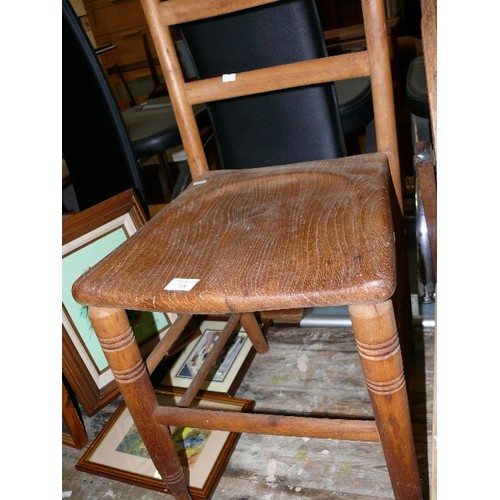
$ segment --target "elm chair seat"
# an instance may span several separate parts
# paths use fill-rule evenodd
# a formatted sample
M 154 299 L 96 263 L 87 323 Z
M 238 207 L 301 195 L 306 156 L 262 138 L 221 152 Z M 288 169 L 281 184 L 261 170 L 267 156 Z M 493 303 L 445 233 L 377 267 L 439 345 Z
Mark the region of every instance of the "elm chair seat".
M 128 307 L 132 304 L 137 309 L 220 315 L 242 312 L 385 301 L 393 295 L 395 284 L 395 260 L 389 201 L 389 175 L 386 155 L 376 153 L 357 156 L 354 163 L 345 159 L 327 160 L 275 167 L 208 172 L 200 177 L 151 221 L 139 238 L 132 238 L 86 276 L 77 288 L 77 299 L 89 305 L 104 307 Z M 199 280 L 192 290 L 168 290 L 164 288 L 178 277 Z M 286 269 L 281 265 L 283 254 L 287 256 Z M 357 256 L 350 256 L 350 248 L 357 248 Z M 345 217 L 353 223 L 346 226 Z M 352 259 L 353 263 L 347 267 L 345 263 Z M 381 251 L 372 252 L 374 246 Z M 234 279 L 227 279 L 233 273 Z

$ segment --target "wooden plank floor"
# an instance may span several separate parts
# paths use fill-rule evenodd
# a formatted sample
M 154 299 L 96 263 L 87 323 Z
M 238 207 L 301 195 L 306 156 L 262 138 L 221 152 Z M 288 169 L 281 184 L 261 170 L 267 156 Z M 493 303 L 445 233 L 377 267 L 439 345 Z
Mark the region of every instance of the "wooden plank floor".
M 241 436 L 214 494 L 213 499 L 251 500 L 308 499 L 344 499 L 361 500 L 394 498 L 380 444 L 290 437 L 264 436 L 246 434 Z M 256 357 L 236 395 L 243 398 L 256 400 L 256 410 L 284 409 L 294 413 L 305 412 L 310 408 L 319 413 L 339 413 L 344 415 L 371 416 L 371 408 L 358 361 L 354 341 L 350 329 L 272 327 L 268 334 L 270 352 Z M 419 464 L 426 499 L 430 484 L 434 353 L 434 330 L 415 327 L 415 358 L 411 367 L 410 402 Z M 97 499 L 158 500 L 171 497 L 149 490 L 78 471 L 74 466 L 84 451 L 63 446 L 62 490 L 73 499 Z M 83 416 L 90 443 L 116 408 L 119 398 L 91 418 Z

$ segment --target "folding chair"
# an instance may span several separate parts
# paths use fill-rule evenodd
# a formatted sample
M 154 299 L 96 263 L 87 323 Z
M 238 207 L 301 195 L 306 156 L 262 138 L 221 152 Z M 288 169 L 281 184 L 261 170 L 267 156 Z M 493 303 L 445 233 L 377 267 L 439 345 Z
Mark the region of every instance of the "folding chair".
M 201 81 L 184 82 L 169 27 L 202 18 L 262 7 L 266 0 L 240 0 L 236 2 L 216 0 L 141 0 L 173 105 L 194 182 L 125 243 L 76 281 L 72 290 L 77 301 L 89 306 L 89 316 L 128 408 L 152 460 L 164 482 L 165 491 L 179 499 L 191 498 L 168 426 L 184 426 L 264 434 L 381 442 L 395 496 L 399 499 L 416 499 L 422 496 L 411 425 L 403 364 L 392 299 L 397 285 L 396 239 L 400 238 L 399 226 L 392 223 L 401 217 L 402 202 L 384 0 L 362 0 L 368 51 L 289 63 L 235 74 L 231 72 Z M 327 305 L 348 305 L 359 354 L 376 421 L 270 414 L 225 412 L 189 408 L 216 358 L 239 321 L 259 354 L 269 349 L 254 312 Z M 307 161 L 293 164 L 246 169 L 208 170 L 192 106 L 214 100 L 363 76 L 371 77 L 378 152 L 351 157 Z M 160 406 L 149 378 L 193 314 L 230 317 L 222 334 L 176 408 Z M 126 309 L 176 312 L 179 317 L 146 361 L 142 360 L 126 314 Z M 275 3 L 277 8 L 302 1 L 294 0 Z

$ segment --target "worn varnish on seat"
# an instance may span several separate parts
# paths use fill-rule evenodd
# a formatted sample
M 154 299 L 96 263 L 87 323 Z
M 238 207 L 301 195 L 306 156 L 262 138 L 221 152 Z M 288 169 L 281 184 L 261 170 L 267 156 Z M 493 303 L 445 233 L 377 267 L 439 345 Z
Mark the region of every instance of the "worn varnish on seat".
M 86 278 L 93 286 L 88 292 L 78 292 L 78 299 L 90 304 L 111 307 L 128 307 L 132 301 L 137 309 L 223 314 L 283 308 L 361 303 L 390 298 L 395 287 L 395 268 L 394 243 L 388 194 L 389 176 L 385 154 L 356 156 L 355 162 L 346 159 L 326 160 L 293 165 L 234 171 L 224 170 L 204 174 L 151 222 L 140 237 L 131 239 L 105 260 L 106 264 L 91 271 Z M 191 290 L 169 291 L 164 288 L 175 278 L 200 280 Z
M 216 78 L 185 84 L 168 26 L 212 15 L 220 15 L 265 4 L 266 0 L 241 0 L 235 3 L 216 0 L 141 0 L 167 84 L 194 182 L 179 197 L 73 285 L 74 298 L 89 306 L 89 316 L 124 399 L 168 493 L 179 499 L 191 498 L 168 428 L 170 424 L 232 431 L 381 442 L 396 499 L 421 499 L 421 489 L 413 440 L 401 351 L 393 307 L 393 293 L 398 284 L 396 243 L 400 233 L 393 221 L 401 217 L 402 203 L 388 47 L 383 0 L 362 0 L 369 54 L 363 53 L 322 58 L 317 61 L 303 61 L 239 74 L 229 82 Z M 220 339 L 226 339 L 240 322 L 259 354 L 269 349 L 254 312 L 279 309 L 347 304 L 376 422 L 306 416 L 255 414 L 189 409 L 191 403 L 224 344 L 219 340 L 176 408 L 160 408 L 149 377 L 192 315 L 210 313 L 230 317 Z M 209 173 L 192 107 L 196 103 L 217 98 L 217 90 L 223 90 L 222 98 L 369 74 L 372 82 L 378 153 L 360 156 L 243 170 L 222 170 Z M 125 309 L 176 312 L 180 316 L 146 361 L 142 361 Z

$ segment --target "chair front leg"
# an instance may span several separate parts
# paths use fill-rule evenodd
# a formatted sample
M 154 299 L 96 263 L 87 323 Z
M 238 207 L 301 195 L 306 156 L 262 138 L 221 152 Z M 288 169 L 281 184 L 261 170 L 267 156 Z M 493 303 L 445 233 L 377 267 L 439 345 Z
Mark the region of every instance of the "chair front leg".
M 89 312 L 89 317 L 125 402 L 141 436 L 152 461 L 157 469 L 169 492 L 178 500 L 190 500 L 191 496 L 185 481 L 183 470 L 175 449 L 172 438 L 167 426 L 157 424 L 153 417 L 154 410 L 159 405 L 143 360 L 136 342 L 125 311 L 121 309 L 101 308 L 90 307 Z
M 371 305 L 351 305 L 349 309 L 356 342 L 381 441 L 395 498 L 405 500 L 422 499 L 422 492 L 411 425 L 411 420 L 401 352 L 392 303 L 390 300 L 382 303 Z

